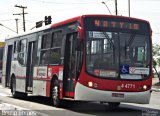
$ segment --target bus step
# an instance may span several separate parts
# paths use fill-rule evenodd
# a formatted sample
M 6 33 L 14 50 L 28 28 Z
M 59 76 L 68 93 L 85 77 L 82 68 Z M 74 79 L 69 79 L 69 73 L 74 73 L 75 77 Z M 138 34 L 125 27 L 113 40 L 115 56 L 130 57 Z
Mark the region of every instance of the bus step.
M 63 100 L 66 100 L 75 101 L 74 98 L 72 98 L 64 97 Z
M 26 91 L 26 93 L 31 94 L 32 94 L 32 91 Z

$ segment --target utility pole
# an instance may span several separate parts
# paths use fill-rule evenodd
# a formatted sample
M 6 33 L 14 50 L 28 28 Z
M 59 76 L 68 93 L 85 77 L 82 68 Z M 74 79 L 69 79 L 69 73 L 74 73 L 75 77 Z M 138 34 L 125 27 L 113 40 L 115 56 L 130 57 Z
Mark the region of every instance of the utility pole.
M 115 0 L 115 14 L 118 15 L 117 4 L 117 0 Z
M 15 15 L 23 15 L 23 25 L 24 33 L 26 31 L 25 24 L 25 14 L 29 14 L 28 13 L 24 13 L 24 9 L 28 8 L 26 7 L 25 7 L 21 5 L 22 6 L 15 5 L 15 7 L 23 8 L 22 9 L 22 13 L 16 14 L 12 14 Z
M 128 0 L 128 8 L 129 18 L 130 16 L 130 0 Z
M 16 23 L 16 29 L 18 35 L 18 20 L 20 19 L 15 19 Z

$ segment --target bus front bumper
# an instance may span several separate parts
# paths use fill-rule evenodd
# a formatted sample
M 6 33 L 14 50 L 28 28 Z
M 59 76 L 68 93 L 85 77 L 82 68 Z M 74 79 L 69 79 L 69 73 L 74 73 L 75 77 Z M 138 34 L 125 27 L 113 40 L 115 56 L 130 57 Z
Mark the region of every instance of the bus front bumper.
M 100 102 L 98 101 L 109 102 L 118 102 L 133 103 L 148 104 L 150 100 L 151 92 L 150 90 L 142 92 L 118 92 L 114 91 L 98 90 L 87 87 L 83 85 L 78 82 L 77 83 L 75 89 L 75 100 L 84 101 L 96 101 Z

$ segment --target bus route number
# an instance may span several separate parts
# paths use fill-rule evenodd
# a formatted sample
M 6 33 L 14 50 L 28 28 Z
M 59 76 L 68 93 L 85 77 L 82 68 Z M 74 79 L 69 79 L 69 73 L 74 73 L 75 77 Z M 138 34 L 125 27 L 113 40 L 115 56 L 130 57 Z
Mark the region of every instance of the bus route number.
M 121 88 L 131 89 L 135 89 L 135 87 L 136 89 L 135 84 L 123 84 L 122 83 Z

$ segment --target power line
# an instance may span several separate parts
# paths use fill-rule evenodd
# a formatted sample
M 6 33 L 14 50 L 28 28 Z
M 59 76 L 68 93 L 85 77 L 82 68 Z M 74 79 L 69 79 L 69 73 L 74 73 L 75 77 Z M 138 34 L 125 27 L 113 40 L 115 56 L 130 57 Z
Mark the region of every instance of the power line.
M 7 15 L 13 13 L 11 12 L 1 12 L 0 15 Z
M 17 32 L 10 28 L 0 23 L 0 26 L 2 26 L 8 29 L 13 32 L 17 33 Z
M 71 2 L 73 3 L 69 2 L 54 2 L 50 1 L 38 0 L 30 0 L 32 1 L 41 2 L 42 3 L 55 4 L 93 4 L 98 2 L 73 2 L 75 3 Z
M 3 19 L 5 20 L 0 20 L 1 22 L 6 21 L 10 21 L 15 19 Z

